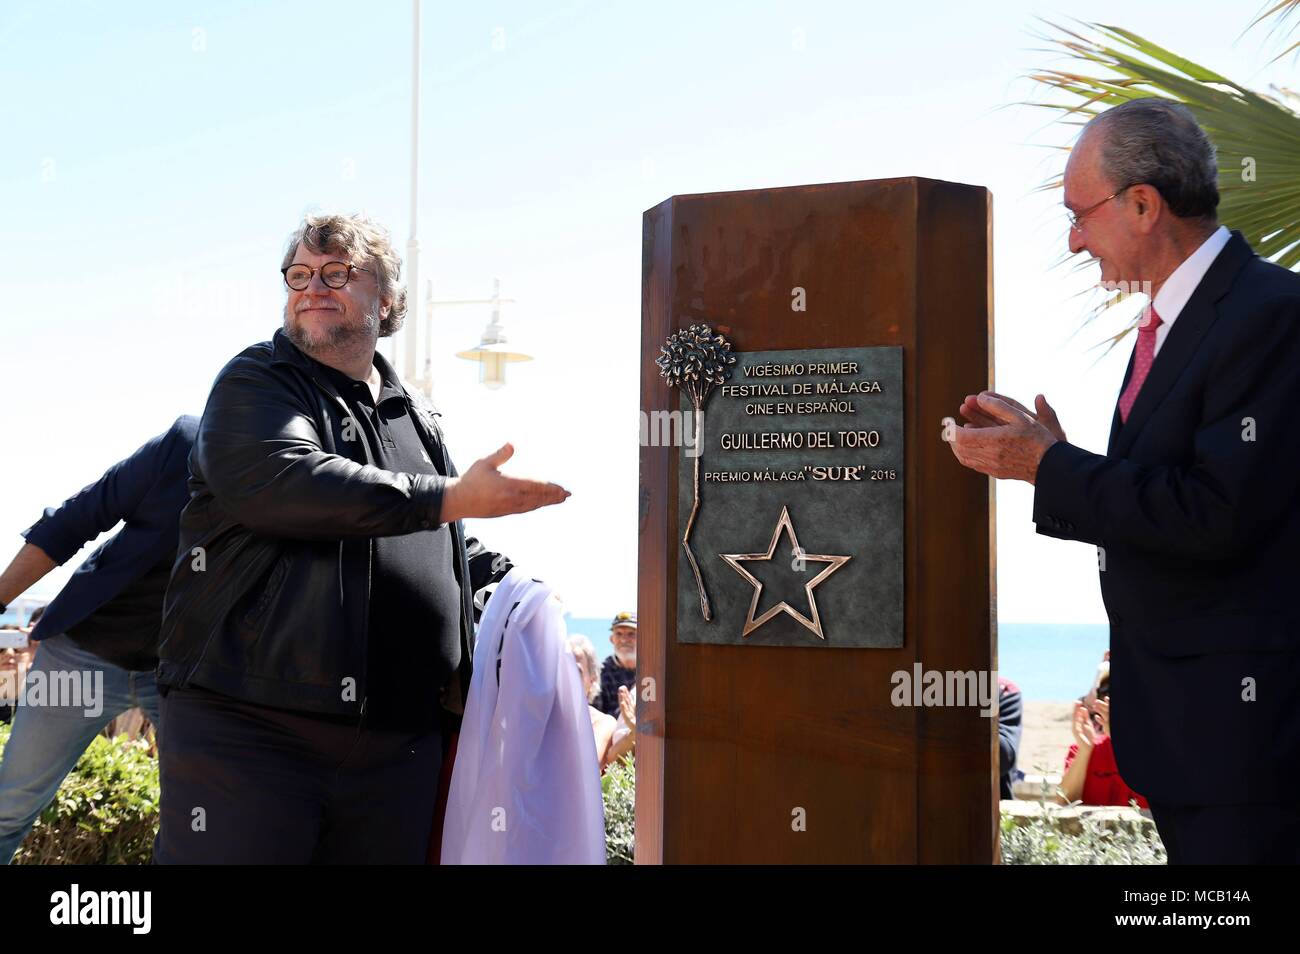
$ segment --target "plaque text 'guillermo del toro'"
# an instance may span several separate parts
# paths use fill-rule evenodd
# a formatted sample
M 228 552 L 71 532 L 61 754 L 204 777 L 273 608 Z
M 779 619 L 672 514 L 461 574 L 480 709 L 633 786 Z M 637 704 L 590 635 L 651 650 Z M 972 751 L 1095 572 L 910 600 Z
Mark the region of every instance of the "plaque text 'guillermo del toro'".
M 903 523 L 904 517 L 902 348 L 892 346 L 738 353 L 733 375 L 710 396 L 700 463 L 700 507 L 690 540 L 713 602 L 713 620 L 702 619 L 694 578 L 681 548 L 677 547 L 677 632 L 679 642 L 835 647 L 895 647 L 903 645 Z M 694 447 L 679 454 L 679 540 L 693 501 Z

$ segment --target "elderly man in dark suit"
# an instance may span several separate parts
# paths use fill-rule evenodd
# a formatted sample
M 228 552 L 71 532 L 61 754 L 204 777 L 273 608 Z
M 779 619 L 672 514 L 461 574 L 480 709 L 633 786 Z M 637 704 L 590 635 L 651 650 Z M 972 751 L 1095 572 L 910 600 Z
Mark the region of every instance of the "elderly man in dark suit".
M 1035 486 L 1033 518 L 1040 533 L 1099 546 L 1103 597 L 1110 620 L 1116 758 L 1124 778 L 1148 799 L 1171 863 L 1297 863 L 1300 855 L 1300 617 L 1294 598 L 1300 554 L 1300 446 L 1289 421 L 1300 404 L 1300 276 L 1258 258 L 1242 236 L 1219 226 L 1215 149 L 1188 109 L 1161 99 L 1138 99 L 1101 113 L 1086 126 L 1068 161 L 1063 195 L 1071 216 L 1070 248 L 1099 260 L 1104 285 L 1145 291 L 1152 300 L 1142 317 L 1104 456 L 1069 444 L 1056 415 L 1041 394 L 1032 411 L 991 391 L 966 398 L 960 410 L 969 423 L 953 432 L 952 448 L 961 464 L 998 478 L 1026 480 Z

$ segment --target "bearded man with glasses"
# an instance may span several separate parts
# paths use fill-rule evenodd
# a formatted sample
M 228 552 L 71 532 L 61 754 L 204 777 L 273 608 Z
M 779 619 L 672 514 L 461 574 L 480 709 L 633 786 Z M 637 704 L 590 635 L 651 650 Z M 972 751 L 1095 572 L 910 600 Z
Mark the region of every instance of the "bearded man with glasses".
M 216 377 L 191 455 L 191 498 L 181 516 L 180 553 L 165 599 L 158 679 L 169 736 L 159 758 L 163 802 L 154 859 L 160 863 L 422 863 L 426 857 L 446 745 L 462 714 L 472 661 L 475 614 L 512 564 L 463 533 L 461 519 L 527 512 L 568 498 L 557 484 L 507 476 L 498 469 L 514 452 L 508 443 L 460 476 L 452 464 L 433 410 L 374 348 L 400 327 L 406 310 L 399 260 L 386 232 L 362 216 L 312 215 L 291 236 L 281 270 L 288 290 L 282 329 L 233 358 Z

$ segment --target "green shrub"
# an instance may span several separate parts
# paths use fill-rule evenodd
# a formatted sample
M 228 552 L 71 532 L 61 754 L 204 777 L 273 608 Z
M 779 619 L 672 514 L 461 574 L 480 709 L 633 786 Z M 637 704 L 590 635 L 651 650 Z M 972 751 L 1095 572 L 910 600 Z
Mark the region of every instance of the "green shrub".
M 601 781 L 605 820 L 607 865 L 629 865 L 634 863 L 635 803 L 635 768 L 634 757 L 630 754 L 608 767 Z
M 130 741 L 125 735 L 113 738 L 95 737 L 15 855 L 14 864 L 148 864 L 158 823 L 159 789 L 157 760 L 148 754 L 149 744 L 143 740 Z M 1020 827 L 1007 817 L 1002 822 L 1002 859 L 1004 864 L 1166 864 L 1164 848 L 1154 831 L 1108 830 L 1092 819 L 1082 818 L 1083 833 L 1074 835 L 1063 832 L 1047 810 L 1042 818 Z M 607 863 L 614 866 L 634 863 L 635 804 L 635 762 L 630 755 L 609 767 L 601 781 L 605 818 Z M 0 751 L 7 741 L 10 727 L 0 725 Z
M 157 760 L 148 754 L 149 744 L 143 740 L 131 741 L 124 734 L 111 739 L 97 736 L 72 770 L 15 855 L 14 864 L 147 864 L 150 859 L 158 823 L 159 789 Z M 635 769 L 632 755 L 609 767 L 601 781 L 605 815 L 608 864 L 632 864 L 634 847 Z M 8 740 L 9 726 L 0 725 L 0 751 Z
M 1046 784 L 1039 800 L 1043 809 L 1042 815 L 1026 825 L 1017 825 L 1015 819 L 1004 816 L 1001 820 L 1001 854 L 1004 865 L 1167 865 L 1166 851 L 1154 827 L 1139 828 L 1126 826 L 1116 829 L 1107 828 L 1096 819 L 1084 815 L 1078 820 L 1082 830 L 1077 834 L 1064 831 L 1055 817 L 1054 809 L 1064 807 L 1048 801 Z
M 46 807 L 14 857 L 14 864 L 148 864 L 158 823 L 159 795 L 157 760 L 148 754 L 149 743 L 143 739 L 132 741 L 123 735 L 110 739 L 100 735 L 95 738 L 64 781 L 51 804 Z M 0 749 L 8 741 L 9 726 L 0 726 Z

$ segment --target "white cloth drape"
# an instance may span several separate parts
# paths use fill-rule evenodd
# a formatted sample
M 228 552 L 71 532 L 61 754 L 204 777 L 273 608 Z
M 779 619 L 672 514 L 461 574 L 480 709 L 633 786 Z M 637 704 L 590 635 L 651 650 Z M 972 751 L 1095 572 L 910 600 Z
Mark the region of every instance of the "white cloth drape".
M 441 857 L 442 864 L 605 864 L 603 808 L 594 738 L 577 663 L 568 648 L 562 606 L 551 588 L 516 569 L 512 569 L 493 592 L 478 631 L 474 668 L 456 753 L 443 830 Z

